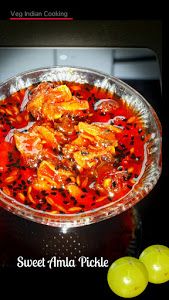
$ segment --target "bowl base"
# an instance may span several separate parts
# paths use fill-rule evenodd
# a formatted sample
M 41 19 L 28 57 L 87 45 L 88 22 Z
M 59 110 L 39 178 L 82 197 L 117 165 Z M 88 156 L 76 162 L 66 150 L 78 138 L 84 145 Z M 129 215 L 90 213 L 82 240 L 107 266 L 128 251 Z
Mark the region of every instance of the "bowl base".
M 26 259 L 40 259 L 43 257 L 46 259 L 51 259 L 54 255 L 58 259 L 66 259 L 66 258 L 78 261 L 80 256 L 103 258 L 112 261 L 122 256 L 127 255 L 136 256 L 139 251 L 141 239 L 141 223 L 140 218 L 135 208 L 132 208 L 123 213 L 107 220 L 102 221 L 98 223 L 76 228 L 71 228 L 65 233 L 63 233 L 62 229 L 39 224 L 20 218 L 0 208 L 0 237 L 1 241 L 0 258 L 0 268 L 17 268 L 17 257 L 22 256 Z

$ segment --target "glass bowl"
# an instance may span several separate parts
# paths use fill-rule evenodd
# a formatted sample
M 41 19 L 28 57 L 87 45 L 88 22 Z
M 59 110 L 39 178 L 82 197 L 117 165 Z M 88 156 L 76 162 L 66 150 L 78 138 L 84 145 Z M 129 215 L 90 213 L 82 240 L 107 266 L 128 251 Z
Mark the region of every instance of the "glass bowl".
M 0 205 L 7 210 L 19 216 L 35 222 L 56 227 L 62 227 L 65 229 L 72 227 L 77 227 L 94 223 L 104 220 L 119 214 L 133 206 L 147 195 L 153 188 L 159 179 L 161 172 L 161 140 L 162 136 L 161 131 L 161 124 L 154 110 L 151 106 L 139 93 L 122 81 L 112 76 L 88 69 L 72 67 L 65 67 L 58 66 L 54 67 L 51 67 L 29 71 L 18 75 L 1 84 L 0 87 L 0 101 L 19 90 L 27 87 L 38 82 L 49 81 L 65 81 L 83 83 L 88 83 L 97 87 L 100 87 L 114 93 L 125 101 L 129 107 L 133 108 L 137 116 L 142 120 L 146 133 L 150 135 L 150 139 L 146 146 L 146 161 L 143 167 L 141 176 L 130 192 L 116 201 L 93 210 L 76 214 L 59 214 L 55 215 L 48 212 L 37 210 L 20 203 L 13 198 L 6 195 L 0 190 Z

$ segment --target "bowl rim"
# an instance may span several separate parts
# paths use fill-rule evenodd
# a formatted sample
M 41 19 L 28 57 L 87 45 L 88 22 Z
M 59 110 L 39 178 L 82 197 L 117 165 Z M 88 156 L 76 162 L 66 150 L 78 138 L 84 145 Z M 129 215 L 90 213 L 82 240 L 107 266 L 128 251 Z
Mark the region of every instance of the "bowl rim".
M 0 83 L 0 88 L 4 85 L 8 83 L 8 81 L 11 81 L 15 79 L 23 76 L 27 74 L 31 74 L 35 72 L 48 70 L 57 69 L 71 69 L 79 71 L 86 71 L 97 75 L 106 77 L 108 79 L 112 80 L 112 79 L 133 92 L 136 96 L 137 95 L 142 98 L 143 102 L 151 109 L 153 110 L 153 113 L 155 113 L 155 117 L 157 118 L 156 122 L 157 121 L 160 128 L 162 130 L 161 122 L 160 121 L 158 117 L 156 112 L 150 103 L 146 100 L 144 96 L 142 96 L 139 92 L 122 80 L 117 77 L 114 76 L 104 72 L 99 71 L 95 69 L 82 67 L 78 66 L 71 66 L 61 65 L 57 65 L 55 66 L 47 66 L 40 68 L 31 69 L 23 72 L 21 72 L 14 76 L 9 77 L 9 78 L 4 81 Z M 1 98 L 0 101 L 2 100 Z

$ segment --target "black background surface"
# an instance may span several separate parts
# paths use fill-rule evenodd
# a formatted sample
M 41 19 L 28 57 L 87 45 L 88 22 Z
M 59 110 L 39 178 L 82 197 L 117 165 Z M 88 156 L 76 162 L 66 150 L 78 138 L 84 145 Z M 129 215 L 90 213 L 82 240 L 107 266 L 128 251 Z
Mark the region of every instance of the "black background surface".
M 25 21 L 23 22 L 1 21 L 0 34 L 0 46 L 25 46 L 62 47 L 66 46 L 95 47 L 146 47 L 154 50 L 162 67 L 162 54 L 161 41 L 162 37 L 161 30 L 161 21 L 157 20 L 127 20 L 105 21 L 70 21 L 57 22 L 51 21 L 47 22 Z M 48 296 L 53 295 L 57 299 L 71 298 L 76 299 L 100 299 L 98 300 L 121 299 L 112 293 L 107 284 L 107 269 L 101 268 L 95 268 L 79 269 L 59 269 L 58 271 L 24 270 L 16 273 L 5 269 L 1 272 L 3 281 L 1 282 L 2 286 L 6 283 L 12 288 L 6 289 L 6 297 L 10 291 L 17 292 L 21 283 L 28 297 L 31 296 L 37 292 L 39 298 L 41 292 L 47 292 Z M 137 205 L 142 221 L 142 237 L 141 250 L 152 244 L 163 244 L 169 246 L 168 219 L 168 214 L 167 179 L 167 164 L 168 162 L 166 152 L 167 142 L 164 147 L 164 163 L 162 176 L 153 190 L 148 196 Z M 125 81 L 140 92 L 152 105 L 155 109 L 166 130 L 166 121 L 163 114 L 161 93 L 159 81 L 133 81 Z M 168 299 L 169 289 L 169 283 L 159 285 L 151 285 L 150 283 L 144 293 L 137 297 L 138 300 L 143 299 Z M 14 284 L 16 278 L 17 284 Z

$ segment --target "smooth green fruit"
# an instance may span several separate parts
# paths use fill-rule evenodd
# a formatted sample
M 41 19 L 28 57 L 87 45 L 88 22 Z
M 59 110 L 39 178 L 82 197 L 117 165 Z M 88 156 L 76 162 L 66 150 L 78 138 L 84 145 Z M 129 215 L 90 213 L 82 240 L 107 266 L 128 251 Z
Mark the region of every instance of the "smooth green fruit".
M 148 283 L 148 273 L 143 263 L 137 259 L 132 257 L 127 256 L 116 260 L 117 261 L 113 262 L 108 271 L 107 278 L 109 286 L 113 292 L 119 296 L 126 298 L 131 298 L 136 296 L 142 293 L 145 289 Z
M 163 283 L 168 281 L 169 279 L 169 248 L 165 246 L 161 245 L 152 245 L 148 247 L 140 254 L 139 260 L 144 264 L 147 269 L 149 278 L 149 282 L 157 284 Z

